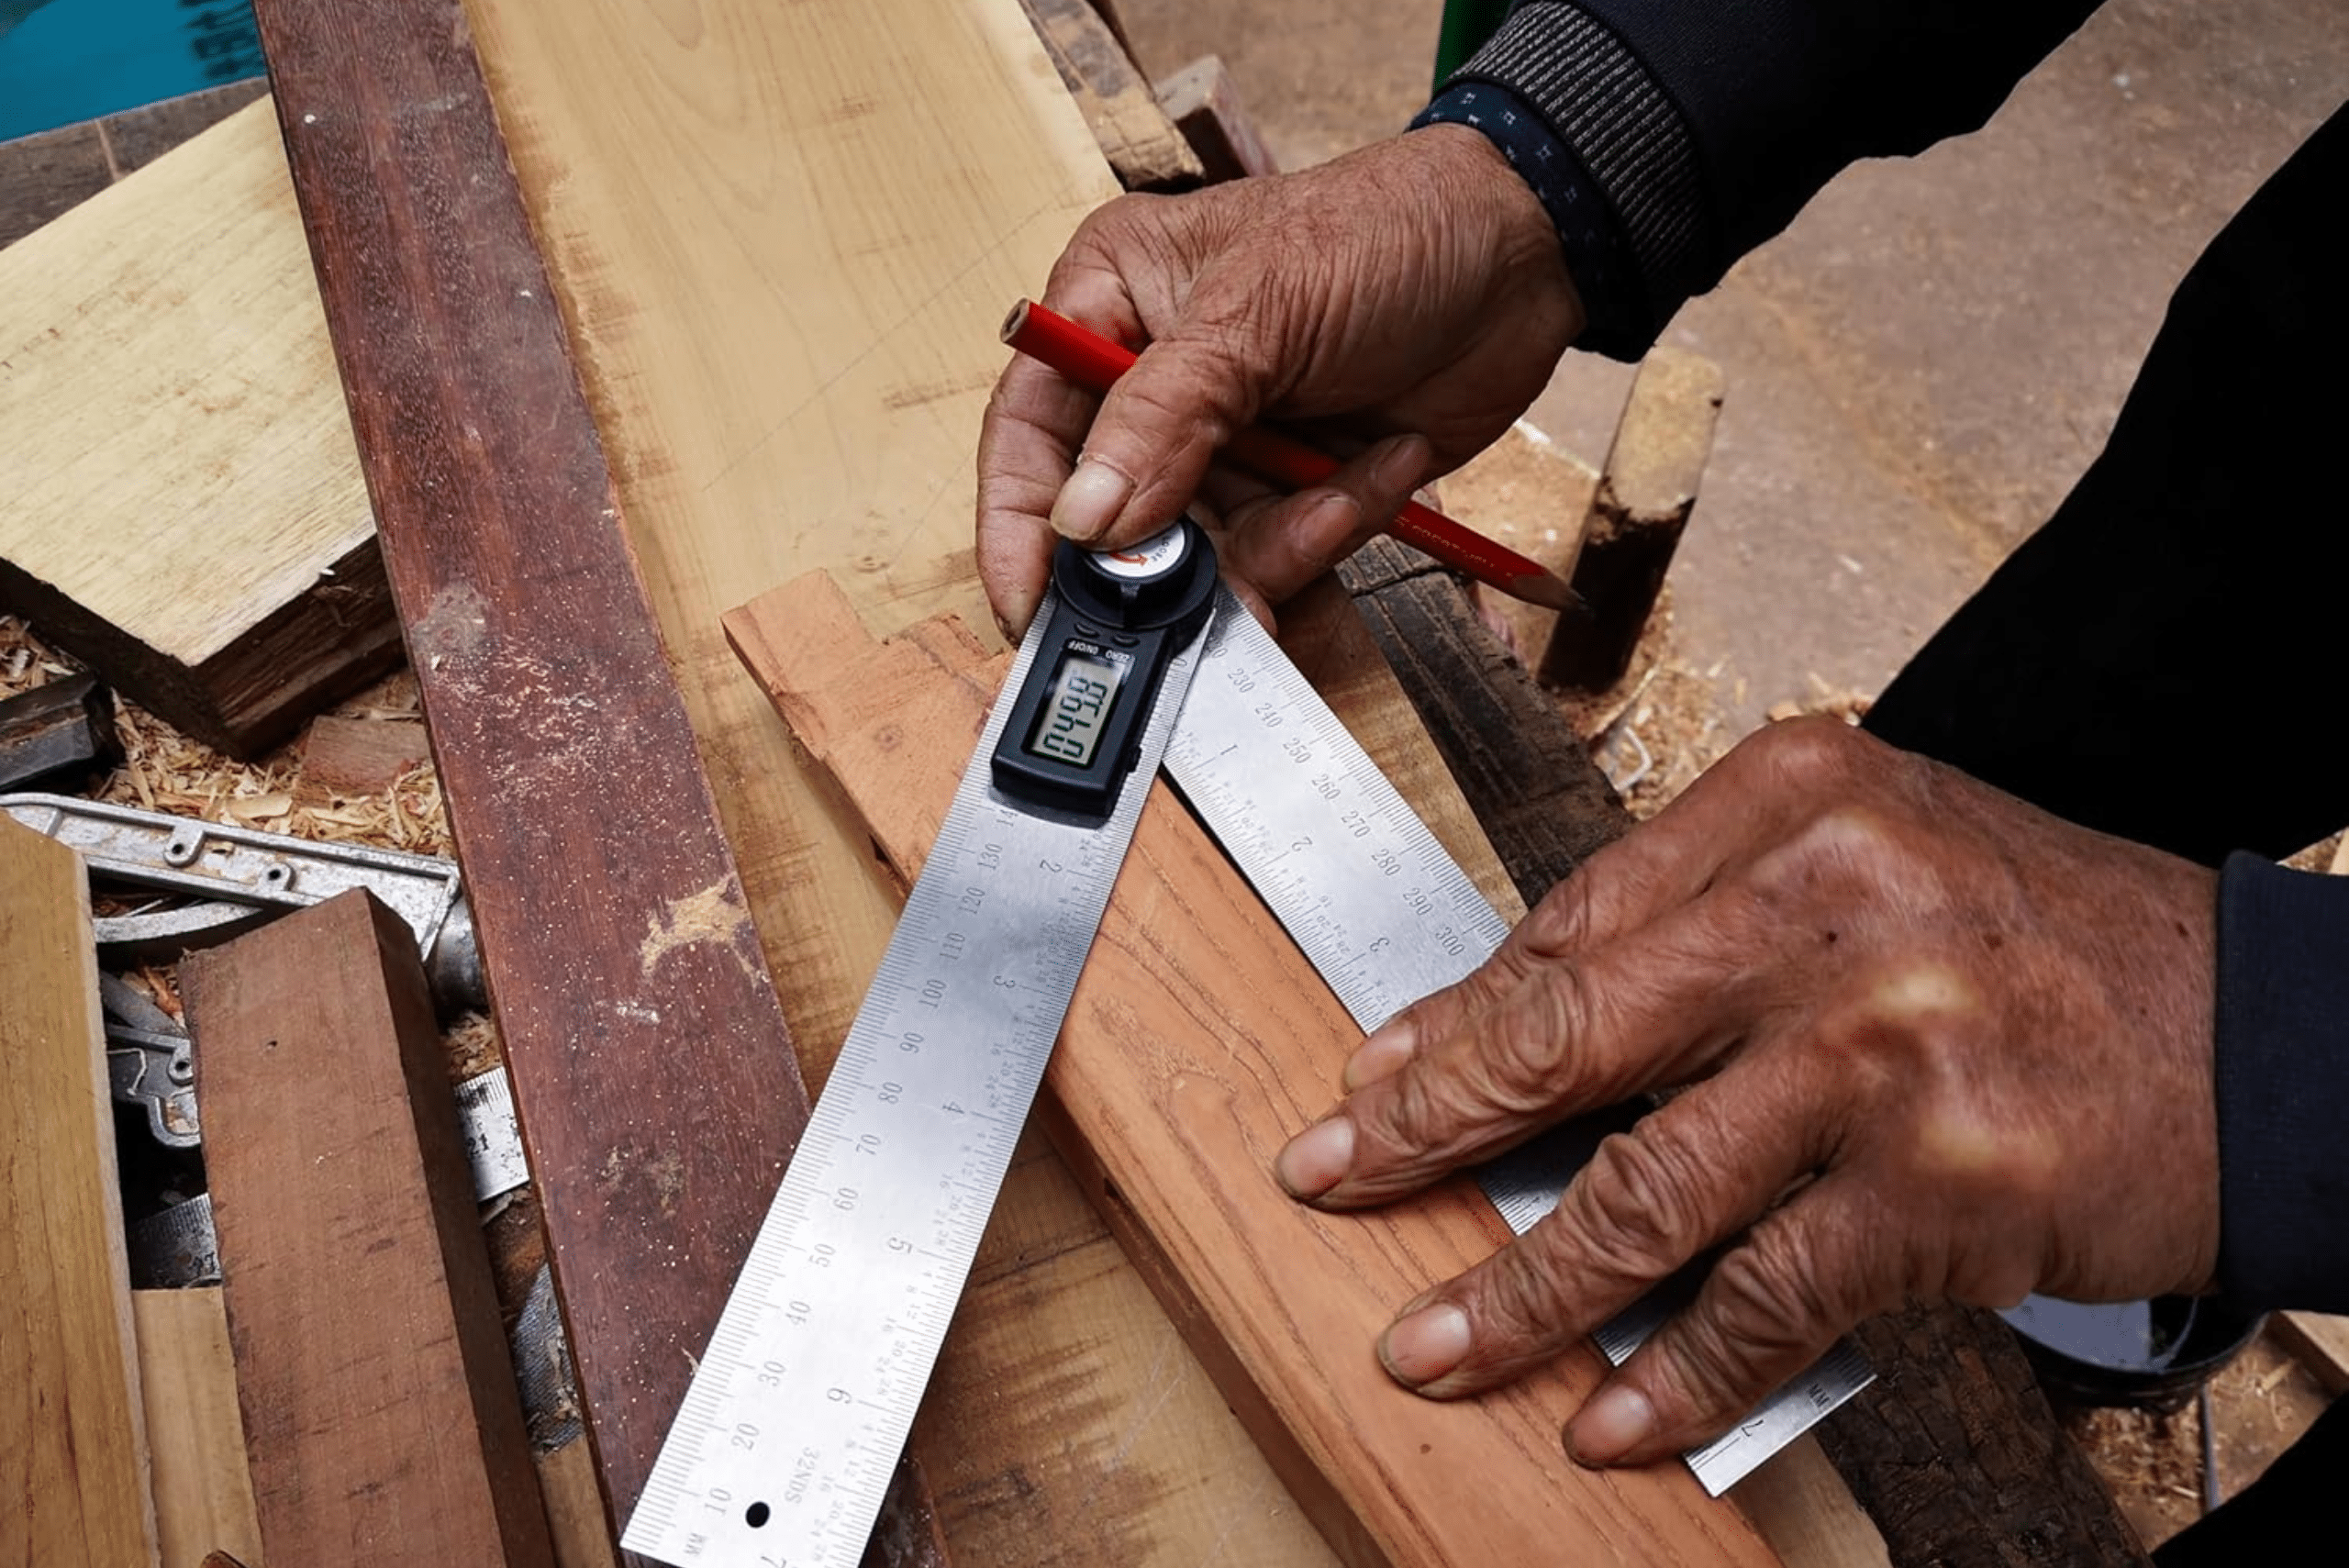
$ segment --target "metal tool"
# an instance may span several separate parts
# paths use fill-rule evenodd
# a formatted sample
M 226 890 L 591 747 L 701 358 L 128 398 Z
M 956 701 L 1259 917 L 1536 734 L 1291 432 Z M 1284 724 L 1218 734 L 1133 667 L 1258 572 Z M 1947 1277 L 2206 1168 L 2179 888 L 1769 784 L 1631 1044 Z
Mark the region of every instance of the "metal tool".
M 1366 1034 L 1422 996 L 1471 974 L 1506 938 L 1507 925 L 1258 622 L 1230 602 L 1220 606 L 1164 764 L 1169 775 Z M 1867 1384 L 1873 1375 L 1856 1349 L 1844 1340 L 1723 1438 L 1687 1456 L 1708 1493 L 1720 1494 Z M 1603 1115 L 1564 1125 L 1481 1169 L 1478 1184 L 1516 1234 L 1524 1234 L 1554 1207 L 1568 1180 L 1617 1123 Z M 1618 1366 L 1687 1297 L 1668 1288 L 1638 1302 L 1593 1335 L 1602 1351 Z
M 112 965 L 175 959 L 184 951 L 215 944 L 278 915 L 363 886 L 401 917 L 415 934 L 433 995 L 444 1013 L 486 1007 L 486 999 L 470 915 L 455 862 L 440 858 L 348 844 L 322 842 L 60 795 L 21 792 L 0 796 L 0 812 L 78 851 L 96 884 L 110 884 L 176 895 L 183 903 L 128 914 L 98 917 L 94 922 L 102 961 Z
M 862 1552 L 1144 794 L 1121 777 L 1110 822 L 1063 818 L 1052 810 L 1098 806 L 1098 783 L 1059 779 L 1036 764 L 1060 758 L 1081 769 L 1116 748 L 1103 706 L 1121 699 L 1122 677 L 1101 666 L 1115 640 L 1053 597 L 1025 641 L 874 984 L 622 1540 L 627 1549 L 677 1564 L 844 1565 Z M 1172 676 L 1149 722 L 1144 762 L 1164 743 L 1167 772 L 1365 1030 L 1482 963 L 1507 933 L 1501 919 L 1253 619 L 1221 587 L 1186 690 Z M 1867 1382 L 1866 1370 L 1846 1348 L 1769 1402 L 1731 1438 L 1690 1456 L 1700 1480 L 1716 1495 Z M 1558 1146 L 1486 1171 L 1486 1194 L 1520 1233 L 1548 1211 L 1584 1157 L 1565 1130 Z M 1599 1340 L 1612 1354 L 1653 1328 L 1627 1312 Z
M 1197 662 L 1197 639 L 1216 592 L 1214 556 L 1204 533 L 1186 520 L 1140 548 L 1110 556 L 1059 550 L 1050 594 L 1021 647 L 949 812 L 626 1530 L 625 1547 L 674 1564 L 852 1565 L 863 1551 Z

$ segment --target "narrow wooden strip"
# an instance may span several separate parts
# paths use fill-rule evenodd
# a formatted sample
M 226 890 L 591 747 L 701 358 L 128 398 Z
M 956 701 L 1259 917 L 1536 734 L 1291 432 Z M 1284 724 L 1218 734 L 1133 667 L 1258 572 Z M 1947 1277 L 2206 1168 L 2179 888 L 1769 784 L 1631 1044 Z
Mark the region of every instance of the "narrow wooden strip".
M 152 1454 L 152 1485 L 162 1568 L 195 1568 L 210 1551 L 223 1551 L 254 1568 L 261 1568 L 261 1544 L 222 1290 L 217 1286 L 175 1290 L 136 1290 L 132 1294 L 145 1415 Z
M 1252 893 L 1163 785 L 1156 786 L 1063 1029 L 1047 1082 L 1067 1157 L 1294 1494 L 1343 1559 L 1355 1563 L 1475 1564 L 1542 1561 L 1566 1540 L 1622 1562 L 1762 1562 L 1775 1560 L 1731 1507 L 1707 1500 L 1683 1468 L 1598 1475 L 1572 1465 L 1558 1437 L 1564 1418 L 1600 1374 L 1595 1351 L 1584 1348 L 1511 1390 L 1466 1405 L 1423 1402 L 1388 1381 L 1367 1349 L 1390 1313 L 1421 1288 L 1488 1252 L 1508 1232 L 1472 1185 L 1456 1180 L 1421 1201 L 1363 1217 L 1328 1217 L 1290 1202 L 1268 1178 L 1269 1161 L 1287 1131 L 1327 1106 L 1337 1069 L 1358 1033 Z M 933 633 L 873 645 L 838 589 L 818 574 L 730 615 L 727 631 L 802 739 L 857 802 L 883 851 L 906 876 L 915 874 L 978 730 L 999 664 L 976 665 L 969 640 Z
M 259 8 L 290 156 L 389 569 L 428 708 L 549 1239 L 588 1429 L 615 1521 L 631 1510 L 807 1109 L 791 1044 L 618 511 L 618 503 L 458 4 L 284 0 Z
M 408 928 L 371 895 L 355 889 L 184 962 L 181 973 L 205 1114 L 206 1162 L 253 1493 L 266 1557 L 283 1565 L 362 1561 L 380 1568 L 438 1568 L 453 1563 L 553 1568 L 550 1538 L 428 987 Z
M 15 1102 L 0 1123 L 0 1274 L 7 1296 L 0 1325 L 0 1561 L 59 1568 L 117 1568 L 157 1562 L 155 1519 L 116 1167 L 115 1139 L 84 870 L 72 850 L 0 817 L 0 1054 Z
M 1022 7 L 1119 180 L 1129 190 L 1174 190 L 1198 184 L 1203 174 L 1202 161 L 1158 99 L 1109 24 L 1087 0 L 1019 0 Z
M 2012 1337 L 1989 1316 L 1950 1307 L 1909 1312 L 1864 1328 L 1859 1337 L 1880 1379 L 1821 1427 L 1821 1445 L 1882 1534 L 1896 1565 L 2142 1562 L 2144 1553 L 2083 1454 L 2062 1430 Z M 1631 823 L 1553 704 L 1484 628 L 1457 582 L 1405 549 L 1382 539 L 1341 568 L 1364 617 L 1529 904 Z

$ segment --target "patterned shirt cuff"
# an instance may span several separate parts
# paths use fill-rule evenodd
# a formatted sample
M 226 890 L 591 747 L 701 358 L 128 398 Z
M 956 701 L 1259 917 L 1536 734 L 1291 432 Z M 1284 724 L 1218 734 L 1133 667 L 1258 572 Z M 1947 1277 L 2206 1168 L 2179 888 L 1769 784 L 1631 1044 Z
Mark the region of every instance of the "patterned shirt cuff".
M 1587 170 L 1542 117 L 1508 89 L 1489 83 L 1476 82 L 1450 85 L 1412 120 L 1412 129 L 1437 123 L 1470 126 L 1489 139 L 1537 196 L 1557 230 L 1566 264 L 1587 319 L 1575 346 L 1619 360 L 1636 361 L 1653 341 L 1658 327 L 1647 307 L 1622 226 Z

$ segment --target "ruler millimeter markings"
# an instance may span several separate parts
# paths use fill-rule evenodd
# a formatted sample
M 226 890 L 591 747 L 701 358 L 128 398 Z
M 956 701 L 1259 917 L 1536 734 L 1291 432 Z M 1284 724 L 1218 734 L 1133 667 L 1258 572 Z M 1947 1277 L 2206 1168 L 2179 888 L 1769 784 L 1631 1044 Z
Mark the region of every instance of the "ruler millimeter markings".
M 1508 926 L 1271 637 L 1224 589 L 1165 762 L 1167 773 L 1366 1034 L 1418 999 L 1474 973 L 1506 938 Z M 1846 1339 L 1716 1441 L 1687 1452 L 1687 1461 L 1710 1496 L 1718 1496 L 1873 1380 L 1864 1355 Z M 1478 1184 L 1515 1233 L 1522 1236 L 1556 1207 L 1567 1181 L 1618 1122 L 1602 1114 L 1562 1125 L 1479 1168 Z M 1692 1295 L 1702 1268 L 1686 1271 L 1604 1325 L 1592 1336 L 1612 1364 L 1620 1365 Z
M 622 1538 L 624 1548 L 680 1567 L 853 1568 L 863 1554 L 1194 671 L 1200 630 L 1213 611 L 1215 558 L 1204 534 L 1187 520 L 1134 550 L 1097 558 L 1062 545 L 1049 593 L 1010 670 L 942 825 Z

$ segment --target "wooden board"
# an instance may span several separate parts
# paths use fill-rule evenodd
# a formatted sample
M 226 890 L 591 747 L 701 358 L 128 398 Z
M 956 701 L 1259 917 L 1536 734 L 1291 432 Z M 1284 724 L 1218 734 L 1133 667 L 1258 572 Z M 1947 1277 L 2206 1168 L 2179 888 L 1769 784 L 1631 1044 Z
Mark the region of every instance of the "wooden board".
M 373 542 L 372 523 L 271 113 L 255 104 L 0 252 L 0 427 L 11 430 L 9 494 L 0 510 L 0 607 L 19 611 L 130 696 L 194 735 L 241 755 L 273 745 L 317 708 L 360 686 L 397 661 L 399 639 Z
M 132 1292 L 144 1409 L 152 1456 L 152 1486 L 162 1568 L 197 1568 L 209 1552 L 224 1550 L 248 1568 L 263 1568 L 225 1307 L 219 1286 L 173 1290 L 139 1290 Z
M 9 1297 L 0 1344 L 0 1561 L 61 1568 L 117 1568 L 156 1562 L 155 1525 L 121 1215 L 117 1193 L 114 1123 L 101 1023 L 85 873 L 74 851 L 9 820 L 0 820 L 0 1054 L 17 1101 L 0 1127 L 0 1275 Z
M 1392 1385 L 1367 1349 L 1398 1303 L 1490 1251 L 1508 1232 L 1472 1184 L 1458 1179 L 1420 1202 L 1362 1217 L 1326 1217 L 1288 1201 L 1267 1176 L 1285 1135 L 1327 1106 L 1337 1070 L 1359 1033 L 1236 873 L 1162 784 L 1155 786 L 1049 1072 L 1048 1118 L 1062 1150 L 1290 1488 L 1341 1556 L 1352 1563 L 1475 1563 L 1536 1562 L 1567 1539 L 1623 1562 L 1774 1562 L 1731 1507 L 1706 1499 L 1684 1468 L 1594 1474 L 1566 1460 L 1557 1432 L 1602 1368 L 1587 1346 L 1512 1389 L 1467 1405 L 1427 1403 Z M 1002 665 L 952 622 L 933 622 L 876 647 L 831 582 L 818 574 L 729 616 L 727 629 L 805 743 L 860 805 L 883 851 L 907 878 L 916 873 L 975 738 Z
M 365 891 L 351 891 L 184 962 L 181 975 L 205 1115 L 206 1164 L 255 1503 L 266 1556 L 284 1565 L 362 1561 L 386 1568 L 458 1563 L 553 1568 L 551 1542 L 430 999 L 411 932 Z

